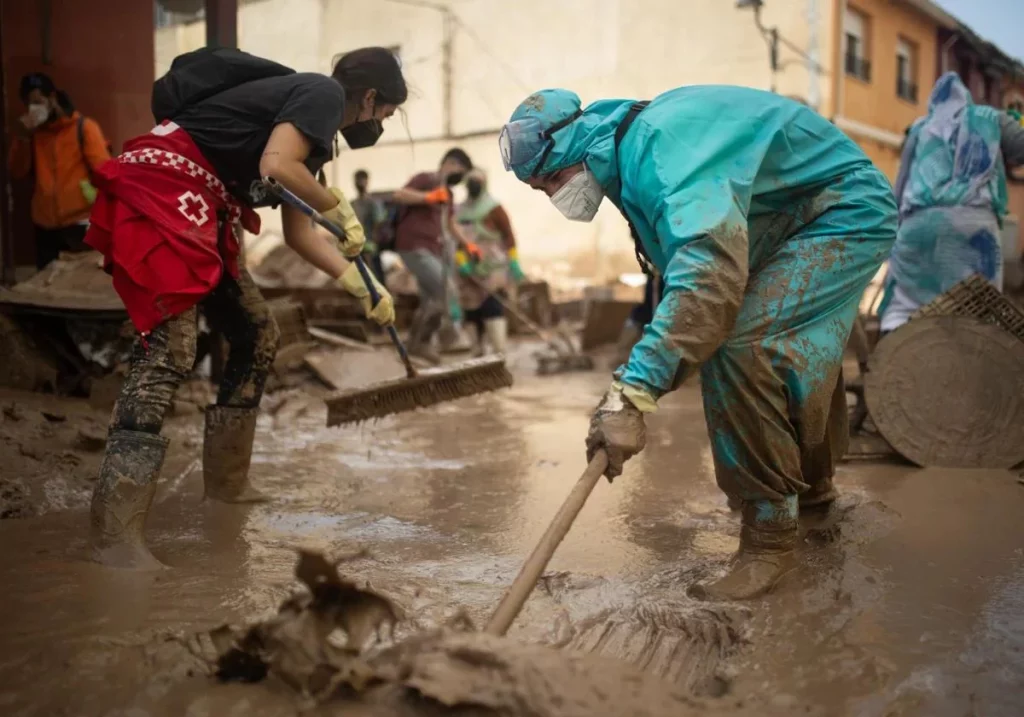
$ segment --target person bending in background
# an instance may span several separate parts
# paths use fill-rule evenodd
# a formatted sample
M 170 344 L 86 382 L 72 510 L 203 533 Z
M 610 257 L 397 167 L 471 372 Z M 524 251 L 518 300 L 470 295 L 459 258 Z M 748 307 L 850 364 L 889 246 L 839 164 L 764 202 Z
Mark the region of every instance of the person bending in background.
M 466 176 L 467 200 L 459 206 L 456 217 L 466 243 L 456 251 L 456 263 L 460 277 L 459 285 L 461 302 L 467 323 L 474 327 L 475 356 L 486 354 L 485 344 L 489 344 L 493 352 L 504 354 L 507 350 L 508 326 L 501 303 L 493 295 L 499 293 L 506 295 L 509 281 L 520 283 L 525 277 L 519 264 L 514 234 L 507 212 L 487 190 L 486 174 L 480 169 L 473 169 Z
M 905 324 L 916 311 L 976 272 L 1001 289 L 1002 256 L 1000 233 L 1008 202 L 1006 167 L 1024 164 L 1024 128 L 1012 115 L 991 107 L 974 105 L 968 90 L 957 75 L 949 71 L 939 79 L 930 96 L 928 115 L 914 122 L 907 135 L 895 188 L 900 215 L 899 233 L 889 261 L 889 270 L 879 311 L 881 332 L 888 333 Z
M 448 230 L 454 237 L 460 236 L 453 214 L 451 188 L 460 183 L 465 175 L 473 166 L 468 154 L 460 148 L 453 148 L 445 152 L 437 172 L 422 172 L 412 177 L 406 185 L 393 194 L 392 202 L 403 207 L 395 231 L 395 246 L 404 264 L 417 280 L 420 304 L 410 328 L 408 347 L 409 353 L 436 364 L 440 362 L 440 356 L 434 347 L 434 340 L 449 309 L 448 300 L 455 292 L 449 292 L 450 276 L 445 266 L 446 256 L 442 232 L 442 215 L 447 207 Z
M 36 265 L 40 270 L 57 258 L 61 251 L 78 251 L 87 250 L 83 242 L 96 192 L 92 182 L 93 171 L 110 158 L 109 146 L 98 123 L 84 116 L 75 109 L 67 93 L 57 89 L 49 75 L 34 73 L 22 77 L 18 93 L 27 110 L 14 124 L 16 133 L 8 162 L 13 177 L 22 178 L 35 174 L 31 213 L 35 231 Z

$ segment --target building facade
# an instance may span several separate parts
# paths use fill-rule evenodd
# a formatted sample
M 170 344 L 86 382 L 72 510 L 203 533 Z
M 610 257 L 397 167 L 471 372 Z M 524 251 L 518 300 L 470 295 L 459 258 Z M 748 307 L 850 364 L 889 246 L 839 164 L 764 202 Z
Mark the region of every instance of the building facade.
M 416 172 L 433 168 L 449 146 L 461 145 L 488 174 L 494 195 L 505 204 L 518 231 L 523 259 L 569 275 L 606 277 L 636 269 L 628 231 L 615 209 L 606 205 L 592 224 L 567 223 L 544 197 L 528 189 L 503 170 L 497 151 L 497 133 L 515 106 L 534 89 L 563 86 L 577 91 L 585 103 L 604 97 L 649 98 L 680 85 L 726 83 L 769 89 L 804 101 L 851 135 L 890 178 L 895 178 L 905 128 L 926 110 L 930 87 L 945 68 L 961 71 L 978 100 L 1001 106 L 1024 103 L 1019 67 L 928 0 L 762 0 L 756 23 L 751 0 L 557 0 L 240 0 L 237 7 L 237 46 L 304 71 L 329 72 L 333 58 L 349 49 L 372 44 L 393 48 L 403 61 L 413 95 L 402 114 L 389 122 L 380 145 L 354 153 L 344 151 L 329 169 L 332 181 L 347 188 L 356 169 L 368 169 L 374 190 L 394 189 Z M 92 11 L 89 23 L 78 19 L 71 0 L 53 3 L 51 47 L 41 47 L 42 0 L 2 3 L 9 121 L 19 110 L 12 86 L 23 71 L 46 68 L 46 51 L 58 82 L 70 86 L 83 110 L 98 117 L 117 145 L 149 123 L 148 96 L 152 78 L 165 72 L 176 55 L 206 44 L 208 37 L 199 7 L 235 6 L 230 0 L 162 0 L 155 17 L 152 2 L 131 0 L 104 3 L 103 21 Z M 1013 188 L 1013 208 L 1024 214 L 1024 189 Z M 771 32 L 780 39 L 774 72 L 769 51 Z M 267 232 L 280 231 L 276 214 L 265 211 Z

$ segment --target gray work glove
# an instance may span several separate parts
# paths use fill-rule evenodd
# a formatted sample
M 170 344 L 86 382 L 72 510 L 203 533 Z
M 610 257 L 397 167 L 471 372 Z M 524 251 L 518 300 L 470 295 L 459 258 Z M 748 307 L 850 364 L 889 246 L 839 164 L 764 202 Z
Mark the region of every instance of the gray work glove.
M 615 382 L 599 403 L 591 419 L 590 427 L 586 441 L 588 463 L 599 449 L 603 449 L 608 455 L 608 466 L 604 475 L 610 480 L 622 473 L 624 462 L 645 448 L 646 436 L 644 414 L 630 398 L 623 394 L 623 385 Z

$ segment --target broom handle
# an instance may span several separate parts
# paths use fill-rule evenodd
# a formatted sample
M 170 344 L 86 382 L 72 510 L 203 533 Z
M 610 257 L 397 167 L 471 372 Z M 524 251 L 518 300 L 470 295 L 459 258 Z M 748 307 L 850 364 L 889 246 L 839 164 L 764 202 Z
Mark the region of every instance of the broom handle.
M 272 192 L 284 201 L 308 216 L 317 224 L 343 242 L 347 239 L 343 230 L 326 219 L 317 211 L 300 198 L 271 177 L 266 177 L 263 181 Z M 417 376 L 416 370 L 412 364 L 408 353 L 393 324 L 386 327 L 389 337 L 397 350 L 407 372 L 409 379 Z M 375 307 L 382 300 L 368 269 L 359 255 L 349 260 L 355 263 L 363 281 L 368 290 L 371 301 L 371 305 Z
M 586 470 L 578 480 L 539 542 L 504 595 L 501 601 L 485 627 L 485 632 L 492 635 L 503 636 L 518 615 L 559 545 L 562 541 L 600 478 L 608 466 L 608 458 L 604 450 L 599 450 L 591 460 Z

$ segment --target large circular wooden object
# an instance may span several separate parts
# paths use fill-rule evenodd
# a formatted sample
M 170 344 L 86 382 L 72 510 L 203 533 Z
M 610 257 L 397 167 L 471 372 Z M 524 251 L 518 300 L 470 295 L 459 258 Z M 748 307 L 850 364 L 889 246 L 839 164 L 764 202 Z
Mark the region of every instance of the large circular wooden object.
M 1001 328 L 966 316 L 942 316 L 914 319 L 880 341 L 871 359 L 871 369 L 865 377 L 865 396 L 872 419 L 882 435 L 896 451 L 919 466 L 971 468 L 1010 468 L 1024 461 L 1024 342 Z

